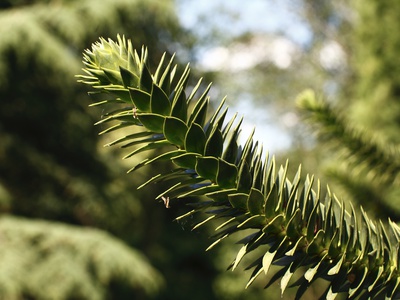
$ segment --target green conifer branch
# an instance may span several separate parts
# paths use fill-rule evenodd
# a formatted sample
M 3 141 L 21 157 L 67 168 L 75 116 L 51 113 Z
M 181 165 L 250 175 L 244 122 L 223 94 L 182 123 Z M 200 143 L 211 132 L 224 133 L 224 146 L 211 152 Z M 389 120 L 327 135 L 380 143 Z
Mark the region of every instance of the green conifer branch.
M 341 152 L 345 157 L 346 161 L 352 163 L 352 165 L 367 171 L 375 180 L 379 180 L 386 183 L 391 184 L 398 180 L 398 174 L 400 174 L 400 150 L 394 145 L 384 144 L 367 132 L 350 126 L 348 121 L 347 121 L 325 101 L 316 98 L 314 92 L 308 90 L 299 95 L 297 102 L 300 107 L 303 111 L 306 119 L 315 127 L 318 138 L 322 141 L 330 144 L 337 149 L 342 150 Z
M 139 55 L 125 38 L 118 36 L 118 42 L 102 39 L 84 53 L 85 75 L 80 75 L 80 81 L 91 86 L 96 92 L 106 94 L 108 99 L 96 104 L 112 107 L 107 117 L 97 123 L 112 125 L 105 132 L 131 126 L 129 134 L 118 139 L 109 145 L 120 144 L 125 148 L 134 148 L 124 157 L 130 157 L 147 150 L 166 149 L 161 155 L 147 158 L 134 167 L 130 171 L 160 160 L 172 161 L 174 167 L 173 171 L 150 178 L 144 185 L 162 181 L 171 183 L 159 196 L 168 207 L 177 198 L 184 198 L 188 202 L 191 196 L 206 196 L 207 200 L 199 200 L 192 204 L 193 209 L 179 219 L 198 212 L 206 212 L 206 219 L 194 226 L 196 228 L 212 220 L 224 220 L 216 224 L 215 241 L 209 249 L 230 235 L 252 228 L 252 232 L 239 242 L 243 245 L 230 268 L 235 269 L 245 255 L 249 255 L 255 261 L 248 267 L 254 270 L 248 282 L 249 286 L 260 274 L 269 273 L 271 264 L 281 266 L 267 285 L 280 278 L 282 294 L 290 285 L 297 288 L 296 299 L 300 298 L 308 287 L 318 278 L 326 279 L 330 284 L 321 298 L 333 299 L 341 292 L 347 293 L 348 298 L 385 296 L 391 299 L 398 297 L 400 279 L 398 265 L 400 228 L 392 222 L 387 225 L 371 220 L 361 208 L 356 212 L 352 206 L 347 210 L 328 189 L 327 194 L 322 194 L 319 182 L 315 183 L 313 176 L 307 176 L 305 180 L 300 179 L 301 167 L 292 180 L 287 173 L 288 165 L 278 166 L 273 159 L 264 158 L 261 146 L 250 136 L 243 146 L 237 142 L 242 120 L 225 120 L 227 110 L 223 101 L 214 113 L 208 115 L 209 105 L 208 88 L 200 94 L 198 83 L 188 97 L 185 92 L 190 71 L 188 67 L 179 76 L 172 59 L 166 63 L 163 56 L 155 74 L 151 74 L 146 63 L 147 51 L 144 47 Z M 291 283 L 291 277 L 296 271 L 303 272 L 299 280 Z M 263 255 L 254 257 L 254 249 L 264 249 Z

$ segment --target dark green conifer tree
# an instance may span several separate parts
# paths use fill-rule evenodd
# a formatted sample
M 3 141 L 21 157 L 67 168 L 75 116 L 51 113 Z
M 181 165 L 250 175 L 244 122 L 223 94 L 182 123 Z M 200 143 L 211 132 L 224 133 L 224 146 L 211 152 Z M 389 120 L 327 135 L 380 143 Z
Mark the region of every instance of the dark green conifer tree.
M 44 294 L 53 299 L 70 299 L 76 297 L 82 299 L 141 299 L 186 296 L 194 284 L 199 285 L 196 273 L 206 274 L 202 289 L 198 294 L 199 299 L 210 298 L 213 274 L 212 262 L 203 256 L 202 248 L 182 245 L 183 255 L 166 255 L 166 250 L 179 235 L 187 233 L 170 221 L 173 217 L 159 213 L 165 209 L 161 204 L 154 208 L 152 201 L 138 201 L 145 196 L 131 187 L 132 183 L 141 184 L 146 172 L 138 173 L 131 177 L 120 176 L 126 169 L 123 164 L 114 164 L 114 149 L 104 149 L 96 139 L 97 131 L 93 126 L 100 111 L 89 110 L 84 87 L 73 80 L 82 67 L 82 51 L 101 35 L 114 36 L 120 32 L 135 39 L 137 48 L 146 43 L 159 51 L 148 59 L 154 61 L 165 48 L 173 52 L 178 50 L 185 55 L 190 50 L 191 36 L 181 28 L 177 18 L 173 1 L 112 0 L 22 1 L 1 1 L 0 18 L 0 104 L 0 209 L 3 214 L 0 233 L 3 244 L 0 262 L 2 266 L 0 280 L 1 299 L 44 298 Z M 185 275 L 177 275 L 176 264 L 187 270 Z M 104 230 L 118 239 L 110 236 L 85 227 L 92 227 Z M 169 234 L 165 235 L 165 223 L 171 224 Z M 152 263 L 159 271 L 150 265 L 144 256 L 152 257 Z M 183 285 L 183 279 L 187 290 L 177 287 Z M 12 219 L 5 215 L 19 216 Z M 143 277 L 138 276 L 137 272 L 143 272 Z

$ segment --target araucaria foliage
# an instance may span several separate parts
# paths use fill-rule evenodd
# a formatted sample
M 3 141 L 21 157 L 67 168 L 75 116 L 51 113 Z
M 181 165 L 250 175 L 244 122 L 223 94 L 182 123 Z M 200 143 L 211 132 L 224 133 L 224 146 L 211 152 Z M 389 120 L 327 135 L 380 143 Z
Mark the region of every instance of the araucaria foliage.
M 103 133 L 125 128 L 131 132 L 109 144 L 122 144 L 122 148 L 135 148 L 124 157 L 130 157 L 147 150 L 159 149 L 157 156 L 147 158 L 131 169 L 133 171 L 157 161 L 171 161 L 174 166 L 173 171 L 150 178 L 145 185 L 161 181 L 169 183 L 168 187 L 159 197 L 168 205 L 173 205 L 175 198 L 189 199 L 193 196 L 206 196 L 206 200 L 199 200 L 192 204 L 193 209 L 179 219 L 200 212 L 206 212 L 205 217 L 195 228 L 215 219 L 216 233 L 211 248 L 230 235 L 252 228 L 252 232 L 239 242 L 243 244 L 231 266 L 234 270 L 245 255 L 251 255 L 255 249 L 263 249 L 263 254 L 252 258 L 253 262 L 248 268 L 254 269 L 247 285 L 261 274 L 269 272 L 271 265 L 281 266 L 266 286 L 281 278 L 281 293 L 289 286 L 297 287 L 296 299 L 300 298 L 309 286 L 318 278 L 323 278 L 330 283 L 321 298 L 333 299 L 340 293 L 347 293 L 348 299 L 386 297 L 392 299 L 399 297 L 399 242 L 400 228 L 390 220 L 386 226 L 380 221 L 372 221 L 362 209 L 356 211 L 351 205 L 347 208 L 327 189 L 328 193 L 322 193 L 319 182 L 315 182 L 313 176 L 300 177 L 300 168 L 293 178 L 287 175 L 287 165 L 277 166 L 273 158 L 263 157 L 262 147 L 250 136 L 244 145 L 239 145 L 238 140 L 242 120 L 226 119 L 227 109 L 223 100 L 214 113 L 209 114 L 209 87 L 199 93 L 200 80 L 188 97 L 185 91 L 190 71 L 188 67 L 178 76 L 173 60 L 165 62 L 164 56 L 153 75 L 146 64 L 147 50 L 143 48 L 139 54 L 132 47 L 130 42 L 118 36 L 118 42 L 102 39 L 84 53 L 85 75 L 80 75 L 80 81 L 93 87 L 94 91 L 106 95 L 106 100 L 94 104 L 110 108 L 106 116 L 98 124 L 110 125 Z M 290 280 L 296 271 L 304 273 L 294 283 Z

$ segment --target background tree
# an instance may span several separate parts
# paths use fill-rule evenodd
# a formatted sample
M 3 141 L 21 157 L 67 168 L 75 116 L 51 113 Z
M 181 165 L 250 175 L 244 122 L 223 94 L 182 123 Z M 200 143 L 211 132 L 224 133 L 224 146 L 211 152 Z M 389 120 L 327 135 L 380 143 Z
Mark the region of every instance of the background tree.
M 152 298 L 158 293 L 163 280 L 159 272 L 155 271 L 143 254 L 129 247 L 119 240 L 102 231 L 88 228 L 83 229 L 78 227 L 54 222 L 31 220 L 7 216 L 3 216 L 0 221 L 2 244 L 1 252 L 2 258 L 2 266 L 0 273 L 1 297 L 5 299 L 21 299 L 25 298 L 42 299 L 106 299 L 116 297 L 123 299 L 127 297 L 127 292 L 139 299 Z
M 161 215 L 164 205 L 154 206 L 152 201 L 158 189 L 143 194 L 132 189 L 132 183 L 143 183 L 143 172 L 130 177 L 119 176 L 127 170 L 124 164 L 110 164 L 115 151 L 102 148 L 95 137 L 98 131 L 93 126 L 99 112 L 88 110 L 89 102 L 82 87 L 74 82 L 73 78 L 81 68 L 81 52 L 101 35 L 111 36 L 121 33 L 134 37 L 136 47 L 147 44 L 158 50 L 149 59 L 156 59 L 165 48 L 173 52 L 190 53 L 192 37 L 180 27 L 172 1 L 101 1 L 78 1 L 2 1 L 0 15 L 0 70 L 0 96 L 2 107 L 0 114 L 0 134 L 2 138 L 0 150 L 0 186 L 1 212 L 20 217 L 13 219 L 4 218 L 4 226 L 0 227 L 2 235 L 15 236 L 13 240 L 6 240 L 2 260 L 7 261 L 12 253 L 22 253 L 21 261 L 2 270 L 3 278 L 0 282 L 4 298 L 40 298 L 51 289 L 59 300 L 77 297 L 92 299 L 115 297 L 119 299 L 137 297 L 171 299 L 187 298 L 188 293 L 198 288 L 197 299 L 211 298 L 214 267 L 210 257 L 205 257 L 203 249 L 194 242 L 179 244 L 174 239 L 188 233 L 171 221 L 176 212 Z M 150 267 L 146 259 L 131 247 L 123 246 L 117 239 L 89 230 L 82 230 L 83 227 L 94 227 L 108 232 L 128 245 L 143 252 L 160 271 Z M 104 255 L 100 252 L 98 261 L 89 259 L 94 254 L 91 244 L 106 247 Z M 60 279 L 63 283 L 48 281 L 44 278 L 60 278 L 58 267 L 65 271 Z M 28 266 L 32 273 L 24 274 L 16 268 Z M 52 222 L 60 222 L 78 227 L 59 227 Z M 141 270 L 145 281 L 141 281 L 134 273 Z M 63 260 L 53 268 L 46 267 L 59 260 Z M 59 239 L 65 239 L 65 243 L 57 246 Z M 176 248 L 180 250 L 175 253 L 166 249 Z M 93 274 L 96 267 L 101 274 Z M 82 278 L 93 278 L 91 283 Z M 42 241 L 41 235 L 50 235 Z M 45 219 L 49 222 L 40 222 L 36 220 Z M 15 271 L 15 277 L 7 274 Z M 96 293 L 88 293 L 96 288 Z M 23 251 L 26 247 L 32 251 Z
M 399 35 L 389 28 L 399 27 L 398 4 L 391 1 L 384 1 L 379 3 L 353 1 L 350 7 L 354 14 L 352 25 L 351 35 L 347 36 L 347 49 L 350 72 L 347 82 L 342 85 L 340 95 L 336 102 L 324 107 L 310 108 L 312 119 L 317 125 L 318 136 L 325 146 L 327 141 L 331 147 L 331 151 L 326 151 L 323 159 L 325 166 L 325 174 L 337 184 L 335 188 L 340 188 L 345 198 L 351 198 L 370 210 L 377 216 L 394 220 L 398 223 L 399 217 L 398 204 L 399 194 L 398 171 L 398 114 L 399 106 L 397 92 L 398 79 L 395 75 L 398 67 L 393 63 L 399 43 Z M 332 114 L 335 110 L 340 112 L 341 116 L 332 118 Z

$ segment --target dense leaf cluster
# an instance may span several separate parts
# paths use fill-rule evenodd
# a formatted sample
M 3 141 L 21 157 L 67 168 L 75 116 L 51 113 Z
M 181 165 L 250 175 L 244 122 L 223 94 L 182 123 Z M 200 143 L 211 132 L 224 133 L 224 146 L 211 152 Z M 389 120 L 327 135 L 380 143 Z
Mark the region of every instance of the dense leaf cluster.
M 85 75 L 80 75 L 80 81 L 93 87 L 95 94 L 106 95 L 106 99 L 94 104 L 112 107 L 105 117 L 97 124 L 110 124 L 104 133 L 124 128 L 131 132 L 108 145 L 121 144 L 123 148 L 135 148 L 125 158 L 153 149 L 161 149 L 162 153 L 144 160 L 129 171 L 163 160 L 173 162 L 175 168 L 170 172 L 152 177 L 142 186 L 157 182 L 167 182 L 167 189 L 158 196 L 168 207 L 175 198 L 189 199 L 193 196 L 205 196 L 206 200 L 191 203 L 192 209 L 180 219 L 198 212 L 205 212 L 206 218 L 193 227 L 198 227 L 212 220 L 216 220 L 216 233 L 211 248 L 230 235 L 240 232 L 247 232 L 247 236 L 239 242 L 243 244 L 230 268 L 235 269 L 244 256 L 262 249 L 262 255 L 252 255 L 253 262 L 247 267 L 254 269 L 247 285 L 252 283 L 260 274 L 269 272 L 271 265 L 281 266 L 266 286 L 279 279 L 282 293 L 290 286 L 297 287 L 296 299 L 300 298 L 309 286 L 320 277 L 330 282 L 322 298 L 333 299 L 341 292 L 347 293 L 348 299 L 385 297 L 392 299 L 399 297 L 399 227 L 391 221 L 388 225 L 371 220 L 362 209 L 356 212 L 352 205 L 348 210 L 330 191 L 322 194 L 319 182 L 315 183 L 312 175 L 302 179 L 300 167 L 293 179 L 289 179 L 287 172 L 288 165 L 277 166 L 273 158 L 264 157 L 262 148 L 250 135 L 244 145 L 239 145 L 238 140 L 242 119 L 232 118 L 226 121 L 227 111 L 223 100 L 216 110 L 210 114 L 209 85 L 203 92 L 199 93 L 200 81 L 187 97 L 186 91 L 190 70 L 188 66 L 179 76 L 172 58 L 168 63 L 163 56 L 154 74 L 150 73 L 147 63 L 147 50 L 143 48 L 139 55 L 125 38 L 118 37 L 118 42 L 102 39 L 84 53 Z M 297 270 L 301 275 L 298 280 L 291 282 L 291 278 Z

